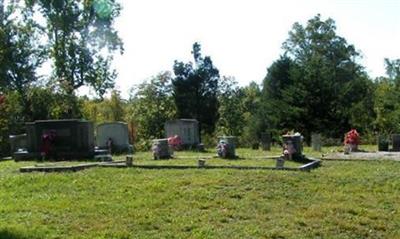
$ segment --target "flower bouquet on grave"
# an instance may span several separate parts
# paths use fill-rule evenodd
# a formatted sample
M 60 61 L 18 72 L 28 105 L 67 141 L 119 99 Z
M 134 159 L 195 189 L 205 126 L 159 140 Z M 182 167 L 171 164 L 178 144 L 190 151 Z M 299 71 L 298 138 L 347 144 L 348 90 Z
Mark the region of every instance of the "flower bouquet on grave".
M 174 136 L 172 136 L 168 138 L 168 143 L 170 147 L 174 150 L 177 150 L 178 151 L 182 149 L 182 141 L 180 137 L 181 136 L 176 135 Z
M 353 152 L 358 150 L 358 146 L 360 143 L 360 136 L 356 129 L 353 129 L 346 133 L 344 142 L 345 148 L 345 153 L 348 153 Z
M 228 155 L 228 144 L 223 140 L 222 140 L 218 143 L 217 148 L 217 155 L 222 158 L 226 158 Z

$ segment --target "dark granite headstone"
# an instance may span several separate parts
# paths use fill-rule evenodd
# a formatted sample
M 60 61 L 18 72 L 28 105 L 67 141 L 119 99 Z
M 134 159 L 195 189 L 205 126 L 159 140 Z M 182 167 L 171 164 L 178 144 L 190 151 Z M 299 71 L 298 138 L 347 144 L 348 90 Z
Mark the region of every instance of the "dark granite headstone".
M 269 133 L 261 133 L 261 139 L 262 149 L 265 151 L 270 151 L 271 145 L 271 134 Z
M 44 138 L 51 134 L 53 138 L 50 144 L 47 145 L 49 153 L 48 158 L 63 160 L 64 159 L 73 159 L 92 158 L 94 155 L 94 133 L 93 124 L 87 121 L 74 119 L 68 120 L 42 120 L 26 123 L 27 139 L 27 151 L 32 154 L 36 158 L 42 158 L 41 154 L 45 145 Z
M 392 151 L 399 152 L 400 150 L 400 134 L 392 134 Z
M 389 141 L 387 136 L 385 135 L 379 135 L 378 138 L 378 151 L 389 151 Z

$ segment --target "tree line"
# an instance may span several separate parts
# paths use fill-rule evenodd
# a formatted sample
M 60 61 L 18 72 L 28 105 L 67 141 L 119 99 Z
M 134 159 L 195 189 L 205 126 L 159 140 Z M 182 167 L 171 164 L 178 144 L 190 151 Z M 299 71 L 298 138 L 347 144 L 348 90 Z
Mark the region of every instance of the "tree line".
M 113 89 L 117 72 L 110 67 L 114 53 L 123 53 L 123 43 L 113 25 L 122 8 L 116 1 L 90 0 L 80 1 L 68 0 L 62 1 L 40 0 L 10 1 L 0 0 L 0 142 L 2 152 L 6 152 L 8 147 L 8 135 L 22 133 L 24 129 L 24 122 L 43 119 L 82 118 L 98 123 L 109 121 L 128 121 L 137 149 L 148 149 L 150 139 L 164 137 L 164 123 L 168 120 L 178 118 L 194 118 L 199 120 L 203 143 L 213 144 L 217 135 L 238 135 L 241 146 L 249 146 L 258 143 L 261 133 L 269 132 L 277 140 L 282 133 L 292 130 L 299 131 L 309 140 L 311 133 L 320 133 L 327 138 L 342 138 L 344 132 L 356 127 L 364 136 L 364 140 L 371 140 L 378 134 L 388 134 L 400 131 L 400 111 L 399 103 L 400 59 L 385 59 L 387 75 L 372 79 L 359 62 L 361 57 L 356 47 L 337 34 L 334 20 L 316 15 L 305 24 L 295 23 L 282 47 L 284 53 L 267 68 L 265 77 L 260 85 L 254 82 L 246 86 L 239 86 L 234 77 L 220 75 L 210 56 L 203 56 L 200 43 L 194 43 L 192 49 L 193 60 L 188 62 L 174 61 L 170 71 L 164 71 L 131 88 L 129 99 L 122 99 L 120 93 Z M 97 94 L 97 98 L 91 99 L 85 96 L 77 96 L 76 90 L 83 86 L 91 87 Z M 52 74 L 46 78 L 38 75 L 38 69 L 46 62 L 51 62 Z M 107 98 L 102 97 L 111 89 L 111 96 Z

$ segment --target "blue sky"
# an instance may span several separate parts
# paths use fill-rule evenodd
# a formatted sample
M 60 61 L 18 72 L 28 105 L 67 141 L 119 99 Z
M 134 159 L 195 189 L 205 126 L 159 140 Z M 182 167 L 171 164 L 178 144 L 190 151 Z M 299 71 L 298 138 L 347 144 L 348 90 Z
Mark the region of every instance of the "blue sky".
M 241 86 L 253 81 L 260 83 L 265 75 L 267 67 L 283 53 L 281 46 L 286 39 L 293 23 L 298 22 L 305 24 L 307 20 L 320 13 L 323 19 L 330 17 L 336 21 L 337 33 L 353 45 L 361 52 L 363 57 L 360 62 L 372 78 L 385 74 L 383 58 L 400 58 L 400 0 L 321 0 L 317 1 L 311 0 L 302 1 L 288 0 L 275 1 L 257 0 L 148 0 L 120 0 L 123 7 L 121 15 L 116 21 L 116 27 L 124 42 L 125 52 L 123 56 L 116 56 L 114 65 L 119 74 L 116 84 L 124 96 L 128 97 L 128 91 L 133 85 L 138 84 L 162 71 L 171 70 L 174 60 L 186 61 L 191 60 L 191 46 L 196 41 L 201 42 L 203 55 L 209 55 L 222 74 L 235 77 Z

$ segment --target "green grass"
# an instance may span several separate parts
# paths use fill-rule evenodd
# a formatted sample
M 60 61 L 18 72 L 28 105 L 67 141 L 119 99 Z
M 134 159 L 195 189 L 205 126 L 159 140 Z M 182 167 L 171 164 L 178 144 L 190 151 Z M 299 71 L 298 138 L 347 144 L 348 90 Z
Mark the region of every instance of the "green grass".
M 22 174 L 18 172 L 19 167 L 35 164 L 31 162 L 20 162 L 6 161 L 0 163 L 0 238 L 24 239 L 29 238 L 400 238 L 400 162 L 382 161 L 362 162 L 324 161 L 322 167 L 308 173 L 287 171 L 215 169 L 209 170 L 200 169 L 178 170 L 154 170 L 127 168 L 93 168 L 73 173 L 32 173 Z M 255 159 L 227 160 L 214 159 L 206 163 L 218 164 L 267 165 L 272 161 Z M 196 163 L 198 157 L 215 153 L 201 154 L 186 152 L 178 152 L 179 159 L 156 162 L 175 164 Z M 269 152 L 240 149 L 237 154 L 245 158 L 280 154 L 279 148 Z M 154 163 L 150 153 L 138 153 L 134 155 L 134 163 Z M 336 149 L 326 148 L 323 153 Z M 310 153 L 319 157 L 320 153 Z M 307 147 L 304 152 L 311 152 Z

